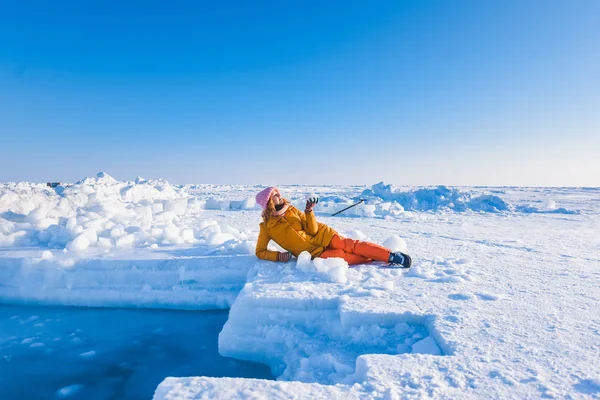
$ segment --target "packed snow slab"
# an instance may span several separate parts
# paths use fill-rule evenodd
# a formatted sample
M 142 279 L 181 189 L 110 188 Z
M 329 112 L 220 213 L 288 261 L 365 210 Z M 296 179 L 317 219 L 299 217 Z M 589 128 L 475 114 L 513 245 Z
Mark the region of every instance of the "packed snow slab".
M 459 389 L 461 373 L 449 369 L 456 368 L 448 359 L 436 357 L 436 368 L 431 370 L 430 356 L 422 355 L 402 355 L 394 357 L 383 355 L 368 355 L 359 357 L 357 361 L 357 373 L 352 377 L 358 382 L 346 384 L 327 385 L 316 383 L 304 383 L 291 381 L 271 381 L 255 379 L 194 377 L 180 378 L 167 378 L 159 385 L 154 395 L 154 400 L 226 399 L 333 399 L 337 400 L 356 399 L 447 398 L 485 398 L 473 388 Z M 490 398 L 503 398 L 499 392 L 488 392 L 495 394 Z M 399 369 L 397 359 L 400 359 L 406 368 Z M 455 378 L 459 379 L 450 385 L 447 381 Z
M 74 259 L 66 256 L 45 258 L 43 252 L 28 250 L 18 251 L 12 250 L 8 252 L 0 252 L 0 302 L 82 306 L 100 306 L 199 309 L 220 309 L 229 308 L 244 285 L 249 268 L 257 262 L 255 256 L 172 256 L 164 252 L 139 251 L 110 256 L 98 255 L 94 258 Z
M 413 219 L 321 218 L 343 233 L 354 232 L 382 244 L 393 233 L 401 234 L 415 260 L 410 271 L 385 268 L 381 265 L 360 266 L 337 273 L 330 273 L 336 265 L 313 265 L 273 263 L 250 269 L 248 282 L 230 311 L 230 317 L 220 336 L 220 350 L 223 354 L 267 363 L 280 382 L 258 383 L 245 380 L 227 381 L 232 385 L 254 388 L 258 394 L 284 391 L 288 380 L 302 381 L 305 386 L 294 386 L 298 398 L 312 398 L 306 390 L 332 389 L 314 397 L 365 398 L 595 398 L 599 397 L 600 357 L 600 258 L 599 213 L 590 214 L 483 214 L 435 213 L 419 214 Z M 216 380 L 206 381 L 199 379 L 185 383 L 186 398 L 203 398 L 205 391 L 219 399 L 219 390 L 230 390 Z M 177 397 L 175 380 L 169 380 L 169 395 Z M 412 328 L 421 338 L 403 335 Z M 287 398 L 288 393 L 278 393 L 273 398 Z M 590 211 L 599 202 L 584 205 Z
M 219 378 L 192 377 L 188 378 L 167 378 L 159 385 L 153 399 L 175 400 L 194 399 L 314 399 L 351 400 L 360 398 L 357 394 L 351 392 L 345 385 L 332 386 L 313 384 L 305 384 L 298 382 L 275 382 L 263 380 L 231 378 Z
M 410 352 L 440 355 L 452 351 L 445 342 L 441 348 L 434 336 L 440 339 L 431 316 L 424 315 L 411 303 L 393 299 L 383 291 L 364 291 L 356 286 L 354 273 L 344 283 L 332 282 L 327 278 L 298 270 L 292 271 L 291 266 L 257 265 L 250 273 L 249 280 L 231 309 L 229 318 L 219 337 L 219 350 L 222 355 L 263 363 L 270 366 L 274 375 L 282 379 L 333 384 L 344 381 L 355 372 L 356 358 L 362 354 L 398 354 Z M 337 258 L 337 262 L 346 264 L 343 260 Z

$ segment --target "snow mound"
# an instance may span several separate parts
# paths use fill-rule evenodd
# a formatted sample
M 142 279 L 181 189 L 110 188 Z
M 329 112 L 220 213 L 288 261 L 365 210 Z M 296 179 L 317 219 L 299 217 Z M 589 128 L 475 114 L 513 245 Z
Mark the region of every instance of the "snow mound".
M 346 283 L 347 281 L 346 273 L 349 267 L 347 262 L 341 258 L 329 258 L 325 259 L 321 258 L 316 258 L 311 261 L 311 255 L 306 251 L 298 255 L 297 268 L 302 271 L 309 273 L 315 273 L 327 280 L 331 282 Z
M 401 252 L 406 253 L 408 247 L 405 240 L 396 235 L 393 235 L 384 241 L 383 246 L 389 249 L 393 252 Z
M 81 256 L 94 251 L 109 251 L 123 248 L 156 247 L 174 245 L 194 245 L 218 247 L 225 245 L 236 248 L 239 254 L 252 254 L 249 232 L 241 232 L 224 224 L 220 225 L 203 217 L 202 211 L 208 209 L 234 209 L 238 210 L 253 209 L 256 205 L 254 200 L 247 196 L 240 200 L 203 200 L 191 195 L 186 187 L 170 185 L 166 180 L 148 180 L 140 177 L 128 182 L 118 181 L 105 172 L 100 172 L 94 177 L 81 180 L 71 185 L 60 185 L 53 188 L 40 184 L 18 183 L 8 183 L 0 185 L 0 246 L 11 247 L 37 247 L 53 249 L 66 249 Z

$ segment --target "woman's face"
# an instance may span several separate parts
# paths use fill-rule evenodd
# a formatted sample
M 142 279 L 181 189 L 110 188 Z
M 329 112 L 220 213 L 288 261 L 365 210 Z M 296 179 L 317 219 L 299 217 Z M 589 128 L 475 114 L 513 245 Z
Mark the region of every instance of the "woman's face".
M 279 192 L 275 192 L 271 197 L 271 198 L 273 201 L 274 205 L 276 205 L 276 206 L 284 203 L 284 201 Z

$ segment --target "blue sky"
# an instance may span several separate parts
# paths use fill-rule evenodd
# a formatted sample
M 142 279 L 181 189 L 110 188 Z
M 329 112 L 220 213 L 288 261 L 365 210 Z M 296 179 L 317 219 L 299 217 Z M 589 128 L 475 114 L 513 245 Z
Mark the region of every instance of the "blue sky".
M 0 18 L 0 181 L 73 181 L 103 170 L 118 178 L 161 177 L 175 183 L 372 184 L 382 180 L 396 184 L 600 186 L 600 1 L 399 1 L 368 2 L 196 1 L 155 2 L 4 1 Z

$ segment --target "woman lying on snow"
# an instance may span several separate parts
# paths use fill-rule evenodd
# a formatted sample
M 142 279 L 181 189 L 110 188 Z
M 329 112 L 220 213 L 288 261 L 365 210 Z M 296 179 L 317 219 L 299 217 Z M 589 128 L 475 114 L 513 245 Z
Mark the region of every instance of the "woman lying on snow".
M 266 260 L 286 262 L 290 260 L 292 256 L 298 257 L 303 251 L 308 251 L 313 259 L 317 257 L 326 258 L 338 257 L 343 259 L 350 265 L 367 263 L 373 261 L 388 262 L 392 265 L 397 265 L 402 268 L 410 268 L 412 259 L 404 253 L 395 253 L 377 244 L 342 237 L 334 230 L 325 224 L 317 222 L 313 212 L 313 208 L 318 200 L 311 199 L 307 201 L 304 213 L 296 208 L 280 195 L 279 190 L 275 187 L 268 187 L 257 194 L 256 201 L 264 210 L 262 214 L 263 221 L 260 225 L 260 231 L 256 248 L 256 257 Z M 271 239 L 288 251 L 282 252 L 267 250 L 267 246 Z

